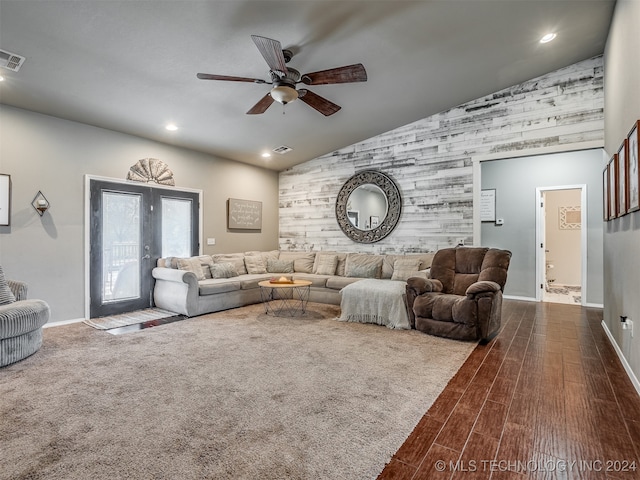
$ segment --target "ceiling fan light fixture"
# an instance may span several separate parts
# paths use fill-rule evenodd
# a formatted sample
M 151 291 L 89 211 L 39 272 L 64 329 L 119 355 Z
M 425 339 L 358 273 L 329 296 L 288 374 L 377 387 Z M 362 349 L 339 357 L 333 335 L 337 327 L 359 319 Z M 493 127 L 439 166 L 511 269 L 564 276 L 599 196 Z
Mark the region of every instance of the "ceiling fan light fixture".
M 285 105 L 297 99 L 298 97 L 298 93 L 296 89 L 289 86 L 283 85 L 275 86 L 270 92 L 271 97 L 276 101 L 284 105 Z

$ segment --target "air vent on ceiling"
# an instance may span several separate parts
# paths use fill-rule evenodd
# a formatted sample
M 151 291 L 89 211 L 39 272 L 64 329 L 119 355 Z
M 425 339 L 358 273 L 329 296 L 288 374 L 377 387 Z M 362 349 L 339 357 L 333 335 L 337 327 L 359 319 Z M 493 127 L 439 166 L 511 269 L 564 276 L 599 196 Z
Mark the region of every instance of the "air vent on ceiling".
M 0 67 L 16 72 L 18 71 L 26 59 L 26 58 L 21 56 L 4 50 L 0 50 Z
M 290 147 L 283 145 L 273 149 L 273 152 L 280 154 L 285 154 L 291 152 L 293 149 Z

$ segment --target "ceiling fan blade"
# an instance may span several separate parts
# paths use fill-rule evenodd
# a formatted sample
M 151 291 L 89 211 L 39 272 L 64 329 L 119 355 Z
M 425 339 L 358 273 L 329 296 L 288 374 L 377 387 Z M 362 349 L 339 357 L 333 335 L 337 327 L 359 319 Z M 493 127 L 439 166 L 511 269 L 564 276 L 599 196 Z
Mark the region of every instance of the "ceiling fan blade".
M 271 70 L 275 72 L 281 72 L 283 75 L 287 73 L 287 69 L 282 47 L 279 41 L 255 35 L 251 35 L 252 39 Z
M 240 82 L 263 83 L 267 83 L 265 80 L 245 77 L 240 77 L 220 75 L 201 73 L 197 73 L 197 79 L 210 80 L 237 81 Z
M 270 94 L 268 92 L 264 97 L 255 104 L 250 110 L 245 113 L 249 114 L 260 114 L 264 113 L 267 109 L 274 101 Z
M 352 65 L 305 74 L 302 77 L 302 82 L 308 85 L 331 84 L 363 82 L 367 81 L 367 74 L 365 68 L 361 63 Z
M 334 103 L 308 90 L 304 89 L 298 90 L 299 96 L 298 98 L 302 101 L 326 116 L 329 116 L 335 113 L 341 109 L 341 107 Z

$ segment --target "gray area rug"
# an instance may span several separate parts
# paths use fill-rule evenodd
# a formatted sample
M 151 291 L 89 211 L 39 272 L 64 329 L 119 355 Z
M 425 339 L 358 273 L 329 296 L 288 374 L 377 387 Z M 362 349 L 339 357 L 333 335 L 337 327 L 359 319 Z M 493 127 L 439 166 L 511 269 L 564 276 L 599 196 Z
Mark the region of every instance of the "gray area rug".
M 30 358 L 0 370 L 0 411 L 1 479 L 332 479 L 375 479 L 476 345 L 433 337 L 415 331 L 393 330 L 378 325 L 338 322 L 339 307 L 310 303 L 305 318 L 282 318 L 265 315 L 261 304 L 220 312 L 115 337 L 80 323 L 44 330 L 44 346 Z
M 149 308 L 146 309 L 115 315 L 85 320 L 82 322 L 94 328 L 104 330 L 122 327 L 153 320 L 157 320 L 170 317 L 177 316 L 177 313 L 158 308 Z

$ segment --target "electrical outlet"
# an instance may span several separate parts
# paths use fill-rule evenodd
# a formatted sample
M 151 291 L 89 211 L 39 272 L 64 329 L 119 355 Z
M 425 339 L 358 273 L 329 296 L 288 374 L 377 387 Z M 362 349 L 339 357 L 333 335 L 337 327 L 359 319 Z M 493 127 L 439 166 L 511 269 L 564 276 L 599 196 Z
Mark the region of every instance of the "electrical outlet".
M 207 245 L 215 245 L 216 243 L 215 238 L 207 238 Z

